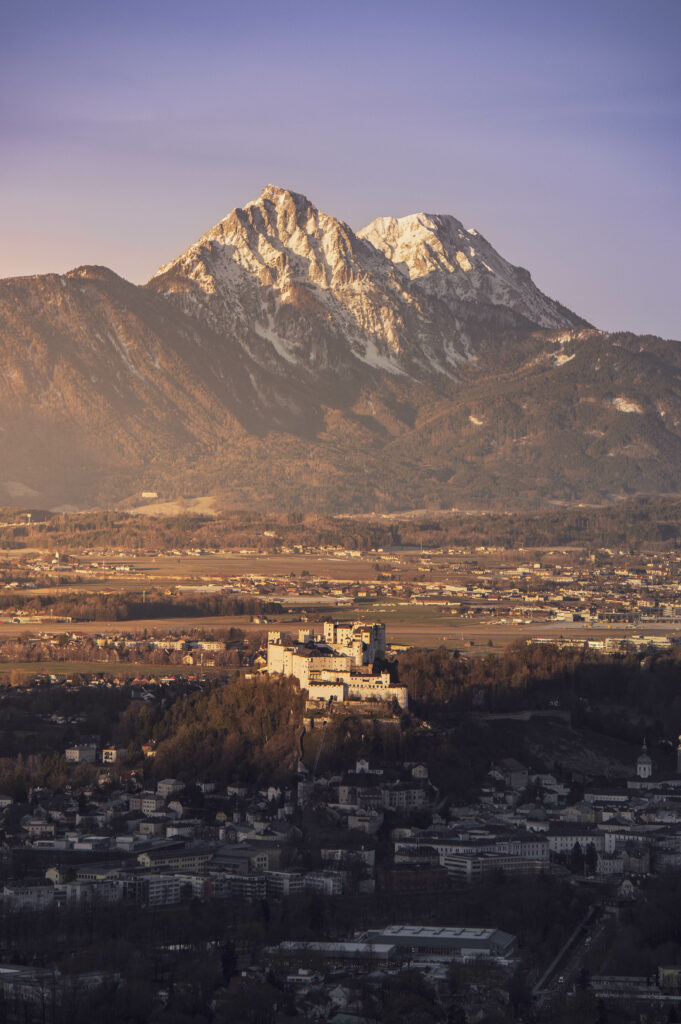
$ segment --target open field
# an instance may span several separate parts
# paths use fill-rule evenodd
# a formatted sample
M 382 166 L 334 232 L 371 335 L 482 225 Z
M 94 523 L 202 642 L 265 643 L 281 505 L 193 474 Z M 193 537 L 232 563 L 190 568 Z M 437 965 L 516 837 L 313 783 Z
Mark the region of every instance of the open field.
M 105 555 L 106 563 L 130 565 L 135 572 L 117 574 L 116 582 L 125 587 L 139 581 L 142 576 L 148 583 L 171 582 L 210 582 L 221 583 L 234 576 L 299 577 L 304 573 L 340 582 L 356 582 L 377 578 L 376 562 L 380 555 L 366 555 L 362 557 L 337 557 L 314 555 L 273 555 L 229 553 L 194 555 L 133 555 L 110 552 Z M 21 550 L 12 552 L 0 552 L 7 557 L 22 557 L 28 552 Z M 79 556 L 85 564 L 90 560 L 86 557 Z M 69 567 L 77 569 L 78 561 Z M 100 561 L 103 556 L 98 556 L 92 561 Z
M 306 555 L 245 555 L 241 554 L 157 556 L 123 556 L 112 552 L 106 555 L 105 561 L 109 566 L 123 565 L 130 566 L 133 571 L 90 570 L 81 582 L 29 589 L 34 594 L 50 594 L 73 591 L 84 592 L 142 592 L 151 588 L 167 589 L 180 586 L 221 587 L 236 576 L 265 577 L 271 581 L 278 579 L 290 583 L 290 577 L 299 578 L 302 586 L 312 578 L 319 577 L 332 583 L 347 584 L 375 581 L 377 577 L 376 555 L 359 558 L 341 558 Z M 63 571 L 78 572 L 82 563 L 74 562 L 63 567 Z M 27 552 L 3 552 L 8 557 L 22 555 Z M 89 559 L 83 558 L 82 567 L 87 566 Z M 26 593 L 23 588 L 17 593 Z
M 646 626 L 644 631 L 640 626 L 618 624 L 611 626 L 590 626 L 584 623 L 531 623 L 519 625 L 500 623 L 473 623 L 469 621 L 459 621 L 443 617 L 439 620 L 411 620 L 397 613 L 382 612 L 380 617 L 386 624 L 390 642 L 410 644 L 414 646 L 433 647 L 442 645 L 452 648 L 462 649 L 472 643 L 473 648 L 465 653 L 484 655 L 492 649 L 497 653 L 512 642 L 537 638 L 594 640 L 609 637 L 624 638 L 644 632 L 648 635 L 668 635 L 669 627 L 658 625 Z
M 182 498 L 174 500 L 152 500 L 144 504 L 134 503 L 124 507 L 130 514 L 153 516 L 177 516 L 186 514 L 207 515 L 215 515 L 220 509 L 220 500 L 215 496 L 207 495 L 194 498 Z
M 381 555 L 370 554 L 359 557 L 339 557 L 314 554 L 244 554 L 236 552 L 228 553 L 197 555 L 179 555 L 139 556 L 134 559 L 135 568 L 152 574 L 161 573 L 169 576 L 214 575 L 230 577 L 236 575 L 290 576 L 294 574 L 299 576 L 306 570 L 310 575 L 341 581 L 352 581 L 376 578 L 375 564 Z M 122 558 L 126 563 L 131 559 Z
M 105 621 L 52 624 L 48 621 L 35 624 L 0 623 L 0 636 L 5 638 L 39 632 L 51 635 L 58 635 L 72 632 L 87 635 L 99 634 L 104 635 L 127 633 L 160 632 L 188 632 L 194 629 L 204 630 L 237 628 L 247 631 L 263 631 L 269 629 L 284 629 L 295 628 L 299 619 L 284 618 L 268 625 L 252 624 L 246 616 L 218 616 L 201 618 L 170 618 L 121 621 Z

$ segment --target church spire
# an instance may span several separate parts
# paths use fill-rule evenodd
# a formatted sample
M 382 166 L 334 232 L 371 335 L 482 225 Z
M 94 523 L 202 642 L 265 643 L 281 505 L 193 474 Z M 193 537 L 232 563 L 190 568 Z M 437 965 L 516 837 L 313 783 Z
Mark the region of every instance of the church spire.
M 636 769 L 636 773 L 639 778 L 644 779 L 650 778 L 652 774 L 652 760 L 648 753 L 646 739 L 643 739 L 642 751 L 637 760 Z

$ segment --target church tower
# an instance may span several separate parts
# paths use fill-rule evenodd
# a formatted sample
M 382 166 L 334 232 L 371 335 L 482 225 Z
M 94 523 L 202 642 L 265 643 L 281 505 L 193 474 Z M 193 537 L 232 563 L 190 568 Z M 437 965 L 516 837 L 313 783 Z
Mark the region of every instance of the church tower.
M 652 761 L 647 751 L 647 745 L 644 738 L 642 751 L 637 760 L 636 773 L 638 778 L 643 779 L 647 779 L 651 777 L 652 773 Z

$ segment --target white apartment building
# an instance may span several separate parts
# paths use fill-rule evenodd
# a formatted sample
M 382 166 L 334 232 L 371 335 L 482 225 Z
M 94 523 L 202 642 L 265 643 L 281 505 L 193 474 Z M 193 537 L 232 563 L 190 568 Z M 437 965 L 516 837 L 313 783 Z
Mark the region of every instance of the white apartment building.
M 297 872 L 275 871 L 265 871 L 267 898 L 276 898 L 293 895 L 297 895 L 303 892 L 305 887 L 303 875 Z
M 444 856 L 442 863 L 446 868 L 449 876 L 456 880 L 469 883 L 501 869 L 506 874 L 534 874 L 544 872 L 548 867 L 547 861 L 543 859 L 509 855 L 504 853 L 483 853 L 474 855 L 456 854 L 449 854 Z
M 147 893 L 147 901 L 150 906 L 160 906 L 179 902 L 181 898 L 181 893 L 183 882 L 182 877 L 177 875 L 162 875 L 149 875 L 147 881 L 148 886 Z
M 342 895 L 344 886 L 345 876 L 344 872 L 340 872 L 329 870 L 325 871 L 309 872 L 303 876 L 304 888 L 308 890 L 320 893 L 327 896 L 335 896 Z
M 35 911 L 47 909 L 55 903 L 55 887 L 51 885 L 17 886 L 4 886 L 3 893 L 3 904 L 7 910 L 31 910 Z
M 545 833 L 551 853 L 570 854 L 577 842 L 584 853 L 591 842 L 598 853 L 612 854 L 616 851 L 616 833 L 597 830 L 591 831 L 583 829 L 566 828 L 558 830 L 555 825 Z

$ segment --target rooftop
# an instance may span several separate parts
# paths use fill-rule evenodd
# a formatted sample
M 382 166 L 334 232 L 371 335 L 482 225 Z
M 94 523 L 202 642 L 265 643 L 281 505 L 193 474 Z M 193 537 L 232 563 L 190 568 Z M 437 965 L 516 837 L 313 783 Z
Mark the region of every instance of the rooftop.
M 466 939 L 489 939 L 497 933 L 497 929 L 487 928 L 444 927 L 401 925 L 394 925 L 380 929 L 379 933 L 383 936 L 423 938 Z

